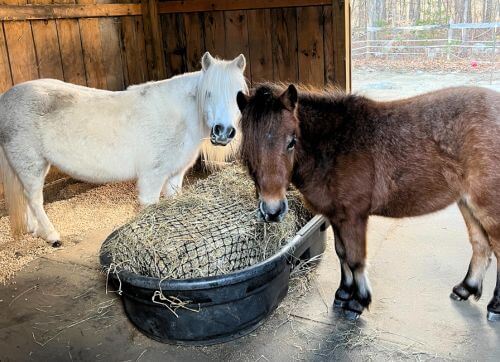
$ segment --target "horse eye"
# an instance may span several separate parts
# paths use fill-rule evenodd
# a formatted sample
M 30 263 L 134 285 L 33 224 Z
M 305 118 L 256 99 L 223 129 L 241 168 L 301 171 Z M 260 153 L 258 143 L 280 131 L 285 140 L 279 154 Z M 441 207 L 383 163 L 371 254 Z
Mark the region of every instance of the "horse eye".
M 207 98 L 211 98 L 212 94 L 211 92 L 207 92 Z
M 297 137 L 293 136 L 287 147 L 287 151 L 288 150 L 290 151 L 294 149 L 296 142 L 296 138 Z

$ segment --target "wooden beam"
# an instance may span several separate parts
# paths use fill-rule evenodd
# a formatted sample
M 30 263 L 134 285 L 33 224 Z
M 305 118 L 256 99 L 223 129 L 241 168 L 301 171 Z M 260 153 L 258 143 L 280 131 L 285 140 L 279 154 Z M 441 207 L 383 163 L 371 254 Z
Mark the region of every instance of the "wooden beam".
M 143 21 L 144 31 L 145 35 L 146 51 L 148 58 L 148 67 L 150 74 L 151 80 L 157 80 L 166 78 L 166 70 L 163 49 L 163 44 L 161 28 L 158 10 L 158 0 L 141 0 Z
M 238 10 L 246 10 L 265 9 L 276 8 L 299 7 L 329 5 L 331 4 L 331 0 L 173 0 L 159 3 L 159 13 L 175 13 L 196 12 L 215 11 Z
M 332 0 L 333 36 L 333 40 L 334 80 L 337 85 L 349 92 L 351 91 L 351 35 L 350 12 L 350 0 Z
M 45 5 L 0 5 L 0 21 L 16 21 L 33 20 L 54 19 L 77 18 L 107 17 L 133 15 L 141 15 L 141 4 L 83 4 L 79 5 L 71 4 L 62 4 L 60 5 L 49 4 Z
M 30 4 L 26 5 L 0 5 L 0 21 L 14 21 L 75 18 L 114 17 L 120 16 L 141 15 L 141 4 L 56 4 L 34 5 Z M 172 13 L 206 12 L 211 11 L 268 9 L 276 8 L 299 7 L 330 5 L 332 0 L 173 0 L 159 3 L 157 12 L 161 14 Z

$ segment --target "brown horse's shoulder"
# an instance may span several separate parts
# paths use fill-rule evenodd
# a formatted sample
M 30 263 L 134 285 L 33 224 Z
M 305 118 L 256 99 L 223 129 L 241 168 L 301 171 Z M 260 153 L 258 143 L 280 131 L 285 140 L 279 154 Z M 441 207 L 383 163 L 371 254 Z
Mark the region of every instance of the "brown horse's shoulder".
M 347 217 L 347 213 L 368 214 L 371 207 L 374 177 L 374 167 L 372 155 L 368 152 L 345 152 L 322 160 L 319 167 L 317 162 L 310 161 L 316 165 L 301 165 L 303 169 L 298 171 L 296 181 L 300 180 L 297 185 L 307 202 L 316 213 L 320 213 L 331 217 L 340 218 Z

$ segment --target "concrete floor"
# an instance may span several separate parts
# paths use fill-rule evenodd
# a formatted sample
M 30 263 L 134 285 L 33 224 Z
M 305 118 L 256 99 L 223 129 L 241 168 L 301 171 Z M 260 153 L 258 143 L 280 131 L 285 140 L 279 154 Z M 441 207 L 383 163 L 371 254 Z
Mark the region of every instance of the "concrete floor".
M 456 207 L 451 207 L 439 213 L 420 218 L 399 220 L 378 218 L 370 219 L 369 236 L 370 275 L 374 294 L 373 307 L 356 322 L 348 322 L 332 306 L 333 295 L 339 279 L 339 269 L 330 238 L 327 253 L 308 281 L 304 276 L 293 282 L 288 297 L 266 323 L 250 335 L 229 343 L 207 347 L 180 347 L 158 343 L 145 337 L 132 326 L 124 315 L 120 300 L 114 294 L 105 294 L 105 277 L 98 271 L 97 254 L 100 244 L 110 230 L 105 230 L 89 235 L 79 244 L 34 261 L 9 284 L 0 288 L 0 361 L 55 361 L 74 360 L 139 361 L 276 361 L 299 360 L 316 361 L 339 360 L 430 360 L 497 360 L 500 355 L 500 324 L 486 321 L 486 305 L 491 297 L 495 280 L 493 266 L 486 275 L 483 298 L 479 301 L 455 302 L 448 298 L 451 287 L 463 277 L 469 261 L 470 251 L 464 224 Z

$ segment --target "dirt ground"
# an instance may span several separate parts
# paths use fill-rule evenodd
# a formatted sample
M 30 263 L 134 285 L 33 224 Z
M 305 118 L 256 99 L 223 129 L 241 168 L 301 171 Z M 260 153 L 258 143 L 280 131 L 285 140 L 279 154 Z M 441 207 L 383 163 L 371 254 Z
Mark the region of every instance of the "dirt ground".
M 81 242 L 86 234 L 95 230 L 103 228 L 114 228 L 121 225 L 135 214 L 137 208 L 135 187 L 133 183 L 127 183 L 111 185 L 104 185 L 96 188 L 80 183 L 75 183 L 67 186 L 60 191 L 58 196 L 60 200 L 46 204 L 45 208 L 49 217 L 59 231 L 65 248 L 69 248 Z M 14 241 L 10 234 L 10 227 L 8 217 L 4 216 L 0 218 L 0 286 L 28 263 L 41 255 L 53 253 L 55 249 L 41 239 L 26 234 L 21 240 Z

